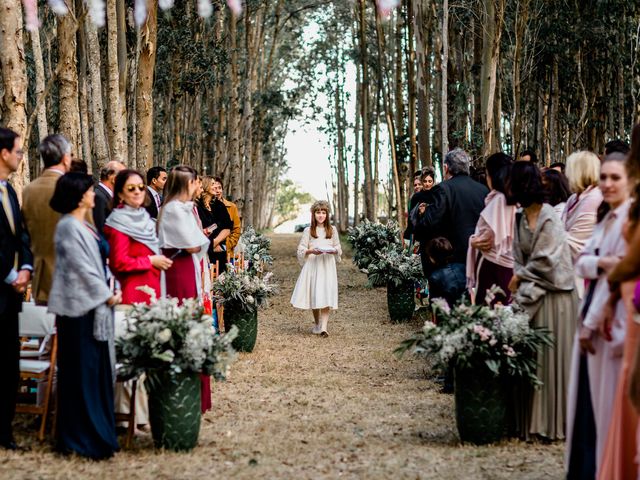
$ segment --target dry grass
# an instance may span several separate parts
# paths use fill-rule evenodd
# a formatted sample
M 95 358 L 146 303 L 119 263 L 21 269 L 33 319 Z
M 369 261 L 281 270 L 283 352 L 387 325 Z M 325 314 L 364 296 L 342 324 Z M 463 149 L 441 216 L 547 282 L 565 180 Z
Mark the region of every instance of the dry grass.
M 260 333 L 255 352 L 240 356 L 227 383 L 214 385 L 214 411 L 204 416 L 199 445 L 193 452 L 186 454 L 153 451 L 149 438 L 138 439 L 133 450 L 124 451 L 108 462 L 96 462 L 58 457 L 49 447 L 33 443 L 33 432 L 22 429 L 17 432 L 19 441 L 33 445 L 30 452 L 19 454 L 0 452 L 0 478 L 130 478 L 296 478 L 518 479 L 562 478 L 562 445 L 528 444 L 514 441 L 486 447 L 460 446 L 457 439 L 452 396 L 438 393 L 436 386 L 427 379 L 425 360 L 409 357 L 399 360 L 392 355 L 392 350 L 419 326 L 419 322 L 405 325 L 391 325 L 387 319 L 385 290 L 368 290 L 363 287 L 365 280 L 346 257 L 339 268 L 340 310 L 330 318 L 328 339 L 317 338 L 309 333 L 312 323 L 311 314 L 295 311 L 288 303 L 299 269 L 294 254 L 298 235 L 273 236 L 275 272 L 282 286 L 282 292 L 269 309 L 260 314 Z

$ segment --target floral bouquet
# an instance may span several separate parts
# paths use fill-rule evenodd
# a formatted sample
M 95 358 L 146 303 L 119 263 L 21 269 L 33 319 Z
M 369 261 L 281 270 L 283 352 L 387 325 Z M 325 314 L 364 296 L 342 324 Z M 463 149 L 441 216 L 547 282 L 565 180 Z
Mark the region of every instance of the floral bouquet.
M 399 248 L 399 245 L 392 244 L 381 250 L 375 252 L 376 256 L 364 271 L 368 276 L 368 286 L 385 285 L 391 283 L 398 287 L 404 284 L 409 283 L 413 284 L 420 281 L 424 277 L 419 256 L 408 253 Z
M 154 291 L 147 287 L 138 287 L 151 296 L 151 304 L 134 304 L 126 315 L 126 333 L 115 340 L 118 360 L 121 365 L 119 372 L 125 377 L 139 375 L 149 370 L 156 369 L 166 370 L 174 374 L 185 372 L 200 373 L 213 376 L 218 380 L 223 380 L 227 377 L 230 364 L 236 355 L 231 344 L 237 333 L 234 329 L 223 335 L 217 335 L 212 325 L 212 316 L 203 315 L 203 309 L 195 299 L 184 300 L 183 305 L 178 305 L 178 299 L 172 298 L 156 299 Z
M 238 250 L 244 253 L 245 260 L 249 262 L 248 270 L 255 274 L 262 274 L 264 270 L 264 266 L 272 264 L 273 258 L 270 254 L 271 240 L 264 235 L 257 233 L 252 226 L 245 227 L 245 229 L 238 242 Z
M 367 269 L 373 261 L 377 258 L 378 252 L 391 245 L 397 246 L 398 250 L 400 247 L 400 231 L 397 223 L 390 221 L 385 225 L 378 223 L 373 223 L 366 220 L 364 222 L 348 230 L 348 239 L 354 250 L 353 262 L 360 270 Z
M 484 364 L 496 376 L 503 374 L 522 378 L 534 385 L 541 384 L 536 374 L 537 366 L 537 353 L 540 349 L 553 345 L 549 330 L 530 327 L 528 315 L 514 306 L 497 305 L 493 308 L 486 306 L 475 306 L 462 302 L 452 308 L 442 299 L 434 299 L 432 303 L 439 322 L 426 321 L 421 331 L 402 343 L 395 353 L 401 355 L 411 348 L 416 353 L 429 355 L 434 359 L 437 367 L 444 371 L 450 366 L 462 369 L 472 369 Z
M 212 287 L 213 291 L 213 297 L 216 302 L 222 304 L 225 308 L 238 309 L 244 311 L 254 311 L 262 307 L 267 305 L 269 297 L 274 296 L 277 292 L 277 286 L 272 280 L 273 275 L 270 271 L 262 277 L 256 275 L 249 270 L 245 271 L 241 271 L 229 265 L 227 271 L 219 276 L 213 283 Z

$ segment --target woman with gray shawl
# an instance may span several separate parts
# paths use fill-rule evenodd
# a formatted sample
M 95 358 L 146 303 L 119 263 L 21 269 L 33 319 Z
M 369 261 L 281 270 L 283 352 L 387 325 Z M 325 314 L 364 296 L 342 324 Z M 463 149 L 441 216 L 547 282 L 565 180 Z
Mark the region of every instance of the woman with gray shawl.
M 150 298 L 148 294 L 137 288 L 146 285 L 154 290 L 157 298 L 160 298 L 160 272 L 170 267 L 174 262 L 160 254 L 155 222 L 144 207 L 146 196 L 146 188 L 143 178 L 137 171 L 127 169 L 119 172 L 114 181 L 114 208 L 106 220 L 103 232 L 109 244 L 109 268 L 121 285 L 123 304 L 128 305 L 135 303 L 150 303 Z M 148 399 L 142 377 L 138 379 L 135 400 L 135 421 L 138 431 L 149 433 L 148 418 Z M 115 403 L 117 412 L 129 412 L 132 393 L 132 381 L 117 383 L 115 389 Z
M 129 305 L 135 303 L 149 303 L 149 295 L 139 290 L 139 286 L 147 286 L 155 290 L 157 299 L 160 297 L 160 271 L 169 269 L 173 261 L 161 254 L 155 224 L 144 207 L 146 196 L 146 187 L 142 176 L 134 170 L 122 170 L 116 177 L 114 184 L 114 208 L 105 223 L 104 234 L 110 246 L 109 267 L 121 285 L 124 304 Z
M 509 286 L 515 300 L 530 316 L 532 326 L 548 329 L 554 338 L 554 346 L 538 352 L 538 377 L 542 383 L 541 388 L 524 393 L 516 409 L 516 425 L 521 436 L 536 435 L 551 440 L 565 439 L 566 407 L 567 388 L 569 381 L 573 338 L 576 328 L 577 300 L 571 254 L 563 224 L 551 205 L 543 203 L 544 193 L 541 176 L 537 167 L 529 162 L 516 162 L 513 167 L 509 184 L 509 204 L 520 204 L 523 208 L 522 213 L 517 213 L 513 247 L 514 261 L 514 276 Z
M 52 209 L 64 215 L 57 224 L 55 235 L 56 266 L 48 303 L 48 310 L 55 314 L 58 336 L 58 368 L 57 449 L 65 454 L 74 453 L 95 459 L 110 458 L 118 448 L 115 427 L 113 382 L 114 360 L 113 340 L 114 334 L 113 306 L 121 301 L 121 294 L 113 294 L 107 283 L 105 268 L 106 247 L 94 227 L 85 221 L 86 216 L 94 207 L 93 179 L 84 173 L 67 173 L 58 180 L 50 205 Z

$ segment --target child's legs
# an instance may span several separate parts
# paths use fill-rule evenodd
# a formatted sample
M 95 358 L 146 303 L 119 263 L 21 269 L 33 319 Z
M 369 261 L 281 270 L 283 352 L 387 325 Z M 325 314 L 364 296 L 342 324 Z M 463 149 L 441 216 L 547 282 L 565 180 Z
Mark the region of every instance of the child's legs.
M 320 310 L 320 322 L 322 331 L 326 331 L 329 317 L 330 309 L 331 308 L 327 307 Z
M 320 309 L 312 309 L 312 311 L 314 319 L 316 325 L 318 325 L 320 320 Z

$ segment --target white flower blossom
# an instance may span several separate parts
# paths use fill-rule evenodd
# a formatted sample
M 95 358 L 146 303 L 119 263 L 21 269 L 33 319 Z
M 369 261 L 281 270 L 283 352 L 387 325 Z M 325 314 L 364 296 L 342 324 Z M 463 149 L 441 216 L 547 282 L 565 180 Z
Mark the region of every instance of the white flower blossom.
M 172 336 L 171 330 L 167 329 L 169 328 L 165 328 L 157 333 L 156 333 L 155 337 L 157 341 L 161 344 L 167 343 L 171 338 Z

